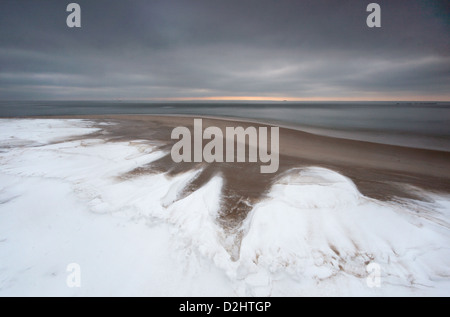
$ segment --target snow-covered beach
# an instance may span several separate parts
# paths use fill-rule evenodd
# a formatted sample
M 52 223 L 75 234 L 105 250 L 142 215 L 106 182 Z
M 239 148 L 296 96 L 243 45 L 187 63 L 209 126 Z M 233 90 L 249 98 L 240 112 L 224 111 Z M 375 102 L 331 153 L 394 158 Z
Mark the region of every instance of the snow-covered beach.
M 220 169 L 198 184 L 195 190 L 186 191 L 187 187 L 202 176 L 207 167 L 200 164 L 175 173 L 164 172 L 163 166 L 150 173 L 153 163 L 161 161 L 168 153 L 157 131 L 150 131 L 155 138 L 145 138 L 131 131 L 120 136 L 110 137 L 107 127 L 120 126 L 120 120 L 80 119 L 0 119 L 0 296 L 111 296 L 209 296 L 412 295 L 448 295 L 450 287 L 450 198 L 447 173 L 440 184 L 432 185 L 446 165 L 445 155 L 434 152 L 421 152 L 402 165 L 413 169 L 424 153 L 430 153 L 430 177 L 401 185 L 395 175 L 396 162 L 386 162 L 387 175 L 394 178 L 385 191 L 395 187 L 399 194 L 385 199 L 377 199 L 384 189 L 371 190 L 372 183 L 345 175 L 325 164 L 315 164 L 312 154 L 288 165 L 264 189 L 259 197 L 250 195 L 246 212 L 232 230 L 224 226 L 224 201 L 233 180 Z M 67 287 L 67 268 L 71 262 L 80 266 L 80 287 Z M 380 268 L 380 283 L 374 287 L 367 281 L 371 278 L 370 263 Z M 399 148 L 397 154 L 410 150 Z

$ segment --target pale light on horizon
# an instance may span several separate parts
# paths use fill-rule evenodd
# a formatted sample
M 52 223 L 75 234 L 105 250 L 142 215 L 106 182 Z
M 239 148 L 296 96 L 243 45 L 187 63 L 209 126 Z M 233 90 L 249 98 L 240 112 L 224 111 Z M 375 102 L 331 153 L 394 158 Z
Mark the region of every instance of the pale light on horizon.
M 279 102 L 309 102 L 307 101 L 316 102 L 324 101 L 327 102 L 331 102 L 335 101 L 338 102 L 353 101 L 351 102 L 362 101 L 366 102 L 375 101 L 431 101 L 436 102 L 441 101 L 443 102 L 450 101 L 450 96 L 411 96 L 391 97 L 393 96 L 385 97 L 376 97 L 372 98 L 366 97 L 303 97 L 305 98 L 297 97 L 275 97 L 253 96 L 212 96 L 210 97 L 186 97 L 164 98 L 153 98 L 137 99 L 135 100 L 150 101 L 175 101 L 179 102 L 186 101 L 255 101 L 268 102 L 272 101 Z

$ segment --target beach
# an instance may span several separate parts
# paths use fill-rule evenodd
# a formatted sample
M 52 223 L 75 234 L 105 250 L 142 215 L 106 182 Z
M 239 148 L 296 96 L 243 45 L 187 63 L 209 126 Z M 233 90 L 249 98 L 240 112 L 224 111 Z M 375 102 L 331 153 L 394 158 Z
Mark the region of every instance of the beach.
M 16 223 L 15 230 L 11 230 L 11 223 L 2 218 L 1 257 L 6 259 L 14 248 L 23 248 L 27 240 L 18 238 L 24 232 L 52 256 L 33 251 L 29 258 L 26 254 L 11 256 L 1 267 L 0 295 L 21 294 L 33 275 L 25 269 L 38 270 L 44 284 L 56 285 L 54 280 L 64 277 L 63 264 L 70 257 L 90 268 L 91 279 L 98 281 L 99 265 L 108 265 L 96 259 L 98 250 L 120 263 L 105 271 L 121 277 L 115 283 L 123 282 L 130 269 L 140 273 L 130 283 L 136 293 L 151 295 L 172 294 L 190 295 L 207 294 L 260 296 L 335 295 L 444 295 L 450 288 L 449 246 L 450 178 L 450 152 L 405 147 L 317 135 L 289 127 L 279 127 L 279 167 L 276 173 L 260 174 L 260 164 L 247 162 L 174 162 L 169 153 L 176 140 L 171 139 L 172 129 L 181 126 L 192 128 L 195 116 L 119 115 L 72 116 L 2 119 L 0 147 L 1 177 L 0 215 Z M 257 121 L 203 117 L 203 127 L 256 127 L 271 126 Z M 60 286 L 48 286 L 48 293 L 61 292 L 72 295 L 78 291 L 88 295 L 103 294 L 110 285 L 102 279 L 97 288 L 82 287 L 78 290 Z M 54 234 L 47 226 L 58 227 L 62 223 L 48 224 L 65 209 L 73 211 L 69 218 L 76 224 Z M 42 230 L 32 231 L 20 221 L 33 215 L 34 208 L 45 214 Z M 368 287 L 366 281 L 371 275 L 366 268 L 371 262 L 381 266 L 382 287 Z M 66 244 L 73 246 L 82 262 L 68 252 L 61 260 L 56 255 L 63 245 L 56 241 L 62 236 Z M 44 206 L 39 195 L 35 197 L 36 187 L 43 191 L 50 204 L 56 196 L 59 203 L 52 207 Z M 112 243 L 88 247 L 89 239 L 105 238 Z M 146 272 L 144 263 L 156 268 L 161 275 Z M 180 279 L 164 284 L 164 278 L 172 274 Z M 52 194 L 58 184 L 64 184 L 63 193 Z M 98 226 L 81 224 L 93 217 Z M 39 236 L 54 242 L 44 247 Z M 215 288 L 207 283 L 211 279 L 217 282 Z M 34 134 L 48 136 L 31 140 Z M 50 184 L 41 187 L 39 179 Z M 134 259 L 125 266 L 126 257 Z M 184 269 L 189 277 L 181 277 Z M 86 235 L 80 243 L 80 234 Z
M 412 197 L 413 194 L 408 187 L 402 189 L 402 185 L 410 185 L 429 190 L 448 193 L 450 189 L 450 152 L 411 148 L 322 136 L 304 132 L 298 129 L 280 127 L 280 168 L 275 175 L 262 175 L 256 170 L 257 164 L 247 164 L 241 171 L 248 174 L 242 175 L 233 188 L 237 186 L 245 180 L 254 182 L 243 186 L 242 190 L 251 189 L 263 193 L 268 189 L 263 186 L 269 186 L 280 174 L 294 167 L 311 166 L 319 166 L 332 169 L 352 179 L 363 194 L 377 199 L 388 200 L 394 197 Z M 115 140 L 146 139 L 163 143 L 160 148 L 167 151 L 176 142 L 169 137 L 173 128 L 180 126 L 192 127 L 195 116 L 167 116 L 143 115 L 139 116 L 127 115 L 111 116 L 78 116 L 81 118 L 110 121 L 119 123 L 118 125 L 106 126 L 106 137 Z M 215 126 L 222 128 L 240 126 L 244 128 L 251 126 L 260 127 L 261 123 L 242 120 L 222 119 L 216 119 L 208 117 L 203 119 L 204 128 Z M 154 164 L 160 165 L 161 171 L 170 171 L 177 174 L 178 169 L 189 168 L 174 163 L 169 156 Z M 216 163 L 209 167 L 224 174 L 224 177 L 232 181 L 234 165 Z M 151 170 L 158 167 L 152 166 Z

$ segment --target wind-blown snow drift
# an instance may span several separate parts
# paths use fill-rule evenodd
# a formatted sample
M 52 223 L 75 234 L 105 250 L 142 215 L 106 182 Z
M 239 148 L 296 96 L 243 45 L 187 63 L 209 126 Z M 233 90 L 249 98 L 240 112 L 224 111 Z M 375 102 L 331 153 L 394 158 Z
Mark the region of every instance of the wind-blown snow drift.
M 450 234 L 449 227 L 450 197 L 427 194 L 427 201 L 382 202 L 362 196 L 351 180 L 333 171 L 315 167 L 290 170 L 274 185 L 267 198 L 256 205 L 242 225 L 243 236 L 238 260 L 233 262 L 225 247 L 232 241 L 216 221 L 220 208 L 222 178 L 218 175 L 202 188 L 185 197 L 179 195 L 185 185 L 200 172 L 194 171 L 171 178 L 163 174 L 149 175 L 123 178 L 124 173 L 164 156 L 147 142 L 142 140 L 108 143 L 100 139 L 73 138 L 69 141 L 62 141 L 64 137 L 87 134 L 96 131 L 87 120 L 0 120 L 0 296 L 19 295 L 253 295 L 261 296 L 336 295 L 446 295 L 450 289 Z M 66 265 L 74 262 L 81 266 L 81 288 L 69 288 L 66 284 Z M 368 288 L 366 266 L 375 262 L 381 269 L 381 283 L 379 288 Z

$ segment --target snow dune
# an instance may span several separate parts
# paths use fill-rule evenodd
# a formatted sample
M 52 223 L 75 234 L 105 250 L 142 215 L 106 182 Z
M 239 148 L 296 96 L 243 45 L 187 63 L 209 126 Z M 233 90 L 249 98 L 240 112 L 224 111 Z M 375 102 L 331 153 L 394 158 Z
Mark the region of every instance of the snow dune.
M 101 139 L 85 138 L 87 134 L 97 131 L 88 120 L 9 119 L 0 121 L 0 296 L 26 295 L 91 296 L 97 295 L 190 296 L 234 296 L 383 295 L 447 295 L 450 290 L 450 233 L 449 226 L 450 196 L 425 193 L 426 201 L 382 202 L 362 196 L 351 180 L 331 170 L 315 167 L 290 170 L 274 184 L 267 198 L 257 204 L 242 225 L 243 236 L 238 260 L 233 262 L 226 248 L 231 240 L 216 221 L 220 208 L 221 191 L 223 180 L 218 174 L 206 185 L 186 197 L 179 195 L 185 185 L 200 172 L 194 171 L 171 178 L 164 174 L 123 177 L 125 173 L 165 155 L 143 140 L 108 143 Z M 79 263 L 81 270 L 81 287 L 69 288 L 65 282 L 69 274 L 65 269 L 69 263 Z M 369 287 L 367 266 L 374 263 L 380 267 L 380 287 Z

